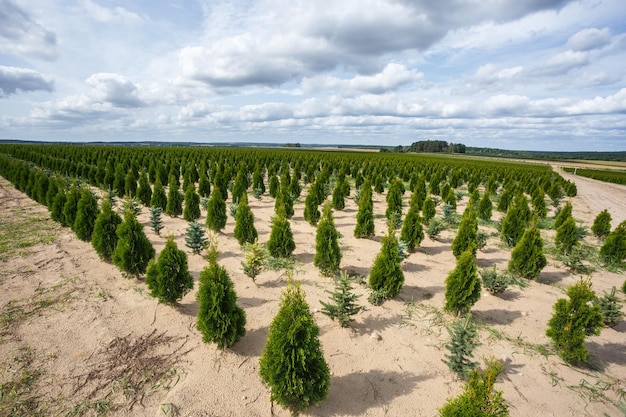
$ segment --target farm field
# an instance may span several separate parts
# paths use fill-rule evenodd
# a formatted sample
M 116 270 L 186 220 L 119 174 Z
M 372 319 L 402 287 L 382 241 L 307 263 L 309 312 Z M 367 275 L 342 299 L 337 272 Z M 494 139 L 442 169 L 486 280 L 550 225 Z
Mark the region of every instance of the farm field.
M 229 214 L 225 228 L 218 234 L 219 264 L 225 267 L 234 283 L 239 304 L 247 314 L 246 334 L 232 348 L 221 351 L 213 344 L 204 344 L 195 326 L 198 307 L 196 296 L 198 275 L 209 261 L 185 248 L 185 219 L 163 215 L 164 228 L 158 236 L 150 228 L 150 211 L 143 205 L 137 217 L 158 255 L 170 234 L 187 255 L 195 286 L 176 306 L 161 305 L 150 296 L 144 278 L 127 278 L 114 265 L 101 261 L 90 243 L 79 240 L 71 230 L 50 220 L 50 212 L 0 177 L 0 208 L 2 244 L 0 271 L 0 382 L 3 386 L 0 414 L 9 416 L 18 399 L 33 415 L 188 416 L 288 416 L 288 411 L 270 403 L 269 390 L 259 379 L 259 358 L 288 277 L 285 270 L 264 270 L 253 282 L 240 268 L 245 255 L 234 236 L 235 221 Z M 320 330 L 320 341 L 332 375 L 328 399 L 302 413 L 306 416 L 434 416 L 447 399 L 460 393 L 463 385 L 443 362 L 453 317 L 443 310 L 446 278 L 457 262 L 450 246 L 458 230 L 449 226 L 436 240 L 426 237 L 401 265 L 406 280 L 398 296 L 377 307 L 368 303 L 367 276 L 387 230 L 385 214 L 387 190 L 374 194 L 375 237 L 361 240 L 353 237 L 357 211 L 353 181 L 344 209 L 333 212 L 342 251 L 341 269 L 356 277 L 354 287 L 365 310 L 356 315 L 350 328 L 342 328 L 319 311 L 334 283 L 314 266 L 315 230 L 303 217 L 304 201 L 309 187 L 304 185 L 290 221 L 295 241 L 294 278 L 300 281 Z M 580 278 L 548 251 L 548 263 L 537 281 L 529 281 L 526 289 L 513 286 L 497 297 L 484 290 L 471 312 L 479 326 L 481 345 L 476 350 L 475 359 L 492 356 L 504 362 L 505 370 L 496 385 L 508 402 L 512 416 L 617 416 L 626 414 L 626 321 L 587 339 L 592 366 L 583 368 L 566 365 L 553 349 L 545 331 L 556 300 Z M 572 203 L 574 219 L 588 230 L 602 208 L 610 210 L 613 228 L 626 218 L 626 186 L 609 184 L 558 172 L 577 186 L 577 196 L 562 198 Z M 477 252 L 476 263 L 481 268 L 506 269 L 512 251 L 501 243 L 495 223 L 504 216 L 494 208 L 492 222 L 482 222 L 478 228 L 488 236 L 485 247 Z M 259 201 L 247 192 L 261 243 L 268 242 L 275 201 L 266 191 Z M 597 295 L 623 284 L 625 275 L 595 265 L 590 277 Z M 462 213 L 469 201 L 468 184 L 460 184 L 456 213 Z M 554 230 L 541 229 L 546 247 L 554 246 Z M 584 243 L 592 248 L 600 245 L 589 232 Z M 411 195 L 408 190 L 403 197 L 405 215 Z M 554 217 L 556 209 L 548 204 L 548 220 Z M 437 217 L 443 217 L 442 204 L 437 206 Z M 206 221 L 206 210 L 202 210 L 199 224 Z

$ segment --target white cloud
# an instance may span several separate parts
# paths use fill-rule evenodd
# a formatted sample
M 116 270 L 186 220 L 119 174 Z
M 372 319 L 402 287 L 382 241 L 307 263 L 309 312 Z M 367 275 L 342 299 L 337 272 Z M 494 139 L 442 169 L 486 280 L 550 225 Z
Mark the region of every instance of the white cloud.
M 566 46 L 575 51 L 587 51 L 601 48 L 607 45 L 611 42 L 611 35 L 608 28 L 599 29 L 593 28 L 589 28 L 580 31 L 570 37 Z
M 567 50 L 556 55 L 536 67 L 531 69 L 530 72 L 532 75 L 545 76 L 558 76 L 563 75 L 574 69 L 586 66 L 589 62 L 589 57 L 587 52 Z
M 115 107 L 127 108 L 142 107 L 145 105 L 139 97 L 137 87 L 126 77 L 118 74 L 110 73 L 101 73 L 90 76 L 85 83 L 93 88 L 90 94 L 94 102 L 109 103 Z
M 19 91 L 23 92 L 38 91 L 38 90 L 52 92 L 54 88 L 54 82 L 36 71 L 30 69 L 4 66 L 0 64 L 0 98 L 9 96 L 15 94 Z
M 88 14 L 95 20 L 102 23 L 127 23 L 132 24 L 142 22 L 145 18 L 135 13 L 131 12 L 124 8 L 119 6 L 111 8 L 104 7 L 97 4 L 92 0 L 83 0 L 83 6 Z
M 55 60 L 58 56 L 58 47 L 56 34 L 40 24 L 32 14 L 18 4 L 11 0 L 0 0 L 0 53 L 19 56 L 23 55 L 45 60 Z

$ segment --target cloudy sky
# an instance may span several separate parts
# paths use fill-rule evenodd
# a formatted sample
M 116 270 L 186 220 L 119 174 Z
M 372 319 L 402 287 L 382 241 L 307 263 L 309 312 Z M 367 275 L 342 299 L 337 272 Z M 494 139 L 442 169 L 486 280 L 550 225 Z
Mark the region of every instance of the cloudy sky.
M 0 0 L 0 138 L 75 141 L 122 141 L 279 142 L 406 145 L 419 140 L 435 139 L 475 146 L 537 150 L 626 150 L 626 7 L 623 0 L 244 0 L 236 1 L 206 0 Z

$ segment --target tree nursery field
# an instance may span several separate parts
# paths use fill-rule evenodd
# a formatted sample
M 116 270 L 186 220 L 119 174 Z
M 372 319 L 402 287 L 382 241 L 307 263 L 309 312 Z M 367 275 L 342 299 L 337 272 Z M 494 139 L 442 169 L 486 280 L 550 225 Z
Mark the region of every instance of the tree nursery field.
M 316 151 L 293 149 L 0 144 L 0 332 L 0 416 L 462 416 L 626 416 L 626 323 L 623 319 L 626 251 L 626 187 L 573 175 L 546 164 L 438 155 Z

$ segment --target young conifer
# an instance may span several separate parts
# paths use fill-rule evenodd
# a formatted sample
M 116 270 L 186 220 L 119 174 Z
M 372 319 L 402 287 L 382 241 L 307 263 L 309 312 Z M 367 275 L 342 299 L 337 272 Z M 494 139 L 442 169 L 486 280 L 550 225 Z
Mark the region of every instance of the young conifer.
M 513 250 L 511 256 L 508 266 L 511 271 L 520 275 L 525 278 L 536 280 L 539 276 L 541 271 L 546 265 L 547 261 L 543 251 L 543 242 L 540 233 L 534 221 L 532 226 L 527 230 Z
M 202 197 L 207 198 L 210 196 L 211 190 L 211 184 L 206 172 L 201 172 L 199 177 L 198 188 L 198 194 Z
M 139 186 L 137 190 L 137 197 L 141 203 L 145 206 L 150 206 L 152 195 L 152 190 L 149 183 L 147 174 L 145 172 L 141 172 L 139 179 Z
M 614 327 L 623 319 L 624 315 L 622 311 L 622 304 L 616 294 L 616 287 L 614 286 L 609 294 L 605 290 L 603 297 L 597 297 L 592 303 L 600 307 L 600 311 L 603 317 L 603 322 L 606 327 Z
M 422 223 L 419 214 L 420 207 L 418 201 L 412 198 L 412 203 L 405 217 L 401 231 L 400 239 L 406 243 L 408 251 L 412 251 L 417 247 L 418 247 L 424 238 L 424 233 Z
M 236 222 L 234 230 L 234 236 L 242 247 L 246 243 L 252 243 L 257 239 L 258 233 L 254 225 L 254 216 L 249 206 L 247 196 L 244 192 L 241 197 L 235 218 Z
M 206 225 L 210 229 L 216 232 L 218 232 L 225 227 L 227 218 L 226 209 L 226 204 L 223 198 L 219 187 L 214 187 L 207 205 Z
M 343 183 L 337 182 L 333 191 L 332 196 L 332 207 L 336 210 L 343 210 L 345 207 L 345 197 L 343 187 Z
M 342 256 L 338 241 L 339 235 L 335 227 L 330 202 L 327 201 L 324 207 L 323 213 L 316 232 L 316 251 L 314 259 L 314 265 L 319 268 L 322 274 L 326 276 L 332 276 L 339 268 Z
M 184 203 L 183 217 L 185 221 L 191 222 L 195 221 L 199 218 L 201 214 L 200 209 L 200 196 L 196 193 L 194 184 L 190 184 L 185 192 Z
M 424 224 L 428 224 L 429 223 L 431 219 L 433 219 L 436 213 L 436 206 L 434 201 L 429 195 L 424 201 L 422 208 L 422 220 Z
M 64 205 L 62 213 L 66 223 L 73 231 L 74 224 L 76 219 L 78 204 L 79 199 L 80 201 L 81 193 L 80 188 L 74 183 L 66 195 L 66 201 Z
M 63 226 L 68 226 L 63 213 L 63 210 L 67 200 L 67 195 L 64 189 L 60 188 L 57 193 L 57 194 L 54 198 L 52 205 L 51 212 L 51 218 L 59 223 Z
M 319 182 L 311 183 L 306 199 L 305 197 L 304 218 L 311 226 L 316 226 L 321 214 L 318 208 L 320 202 Z
M 154 206 L 150 208 L 150 224 L 153 231 L 158 235 L 160 235 L 160 232 L 164 227 L 161 214 L 163 210 L 159 207 Z
M 480 200 L 478 204 L 478 215 L 482 220 L 487 221 L 491 220 L 493 209 L 493 204 L 490 198 L 490 194 L 486 192 Z
M 113 261 L 116 266 L 124 272 L 128 274 L 137 276 L 144 273 L 150 260 L 154 258 L 155 251 L 152 245 L 143 232 L 143 225 L 139 223 L 131 211 L 127 210 L 125 213 L 123 222 L 118 227 L 116 231 L 118 238 L 117 244 L 113 254 Z
M 170 176 L 169 184 L 168 197 L 165 211 L 167 215 L 172 217 L 176 217 L 182 214 L 183 210 L 183 200 L 184 198 L 182 194 L 179 190 L 178 182 L 174 176 Z
M 264 349 L 259 362 L 259 372 L 262 380 L 270 389 L 270 399 L 290 411 L 292 416 L 296 416 L 310 406 L 316 405 L 326 398 L 330 387 L 330 371 L 324 357 L 319 337 L 319 329 L 311 312 L 299 283 L 290 281 L 282 296 L 279 309 L 271 324 Z
M 472 205 L 468 205 L 463 214 L 458 230 L 458 232 L 453 241 L 451 246 L 453 253 L 457 258 L 468 249 L 471 248 L 475 256 L 476 253 L 477 245 L 478 225 L 474 210 Z
M 573 217 L 570 217 L 565 220 L 557 230 L 555 240 L 555 244 L 557 248 L 561 253 L 565 255 L 569 255 L 574 247 L 578 244 L 578 237 L 577 233 L 578 229 L 574 220 Z
M 387 204 L 387 208 L 385 214 L 387 219 L 391 221 L 395 217 L 402 214 L 402 197 L 403 185 L 402 181 L 398 179 L 394 179 L 391 183 L 386 197 Z
M 245 311 L 236 304 L 237 298 L 232 281 L 226 270 L 215 262 L 212 262 L 201 271 L 199 278 L 199 287 L 197 295 L 199 306 L 196 328 L 202 333 L 203 343 L 216 343 L 219 349 L 224 349 L 233 346 L 245 333 L 246 316 Z
M 446 285 L 445 296 L 446 301 L 443 309 L 458 316 L 459 316 L 467 313 L 480 297 L 481 285 L 477 270 L 473 248 L 469 246 L 461 255 L 457 260 L 455 269 L 451 271 L 445 281 Z
M 272 224 L 269 241 L 267 245 L 270 255 L 277 258 L 285 258 L 291 256 L 291 255 L 295 249 L 295 244 L 289 221 L 286 217 L 284 207 L 279 207 L 276 215 L 272 219 Z
M 95 222 L 92 237 L 92 245 L 100 258 L 108 262 L 112 261 L 112 256 L 117 244 L 118 238 L 116 232 L 117 227 L 122 221 L 121 217 L 114 211 L 113 212 L 111 204 L 106 198 L 102 203 L 102 209 Z
M 607 209 L 605 209 L 597 215 L 594 221 L 593 225 L 591 229 L 593 233 L 597 238 L 602 239 L 606 238 L 610 232 L 611 226 L 611 221 L 612 219 L 610 214 Z
M 526 221 L 518 205 L 514 204 L 509 207 L 509 208 L 502 222 L 501 233 L 501 239 L 508 247 L 515 247 L 523 235 L 526 227 Z
M 356 219 L 356 224 L 354 232 L 354 236 L 357 238 L 368 238 L 374 236 L 374 219 L 372 195 L 372 189 L 369 180 L 366 180 L 361 188 Z
M 193 279 L 188 270 L 187 256 L 184 251 L 179 250 L 172 237 L 169 237 L 164 248 L 159 255 L 157 260 L 151 260 L 148 266 L 146 274 L 146 283 L 152 296 L 158 299 L 159 303 L 169 304 L 173 304 L 180 300 L 189 291 L 193 288 Z
M 447 329 L 450 337 L 450 342 L 444 346 L 450 353 L 443 356 L 447 359 L 443 361 L 458 377 L 465 380 L 471 371 L 475 369 L 478 363 L 471 360 L 476 347 L 480 346 L 479 337 L 476 325 L 472 319 L 471 314 L 466 314 L 464 318 L 460 318 L 454 321 L 451 326 Z
M 369 286 L 372 291 L 384 291 L 387 298 L 393 298 L 399 294 L 404 282 L 404 275 L 400 265 L 401 261 L 398 249 L 398 242 L 396 238 L 394 230 L 390 227 L 387 235 L 382 238 L 381 247 L 380 251 L 375 259 L 369 275 Z
M 590 304 L 596 297 L 592 289 L 590 280 L 581 279 L 578 283 L 569 287 L 566 293 L 570 300 L 560 298 L 554 306 L 554 313 L 548 324 L 546 335 L 551 338 L 559 355 L 567 362 L 586 362 L 589 354 L 584 342 L 586 336 L 599 335 L 603 325 L 603 318 L 599 306 Z
M 356 302 L 360 296 L 353 293 L 351 284 L 350 277 L 344 270 L 339 275 L 334 278 L 335 284 L 334 291 L 326 291 L 330 296 L 329 302 L 320 301 L 323 307 L 321 312 L 331 318 L 331 320 L 337 320 L 342 327 L 348 327 L 349 323 L 354 315 L 358 314 L 363 309 Z
M 556 216 L 554 222 L 554 229 L 556 230 L 570 217 L 572 217 L 572 205 L 570 201 L 567 201 L 565 205 L 559 212 Z
M 272 198 L 276 198 L 276 196 L 280 188 L 280 183 L 278 177 L 273 172 L 269 177 L 268 179 L 269 183 L 269 194 Z
M 254 242 L 250 243 L 246 242 L 243 246 L 245 256 L 245 260 L 242 263 L 242 268 L 245 274 L 251 278 L 255 283 L 255 277 L 262 272 L 266 260 L 268 256 L 268 252 L 264 245 L 255 240 Z
M 199 223 L 195 222 L 191 222 L 186 230 L 186 234 L 185 241 L 186 246 L 191 249 L 194 254 L 199 254 L 207 245 L 207 240 L 204 229 Z
M 81 196 L 77 205 L 77 211 L 73 229 L 79 239 L 87 242 L 91 241 L 93 231 L 96 219 L 99 214 L 98 204 L 96 198 L 88 187 L 84 187 L 81 191 Z
M 532 195 L 532 202 L 534 215 L 535 215 L 539 218 L 545 218 L 547 214 L 547 211 L 544 196 L 545 194 L 543 188 L 539 186 L 535 190 Z
M 151 197 L 150 202 L 150 207 L 157 207 L 161 209 L 161 210 L 165 210 L 167 203 L 167 196 L 164 188 L 161 182 L 160 177 L 157 176 L 154 186 L 154 190 Z
M 626 258 L 626 220 L 616 227 L 613 231 L 609 233 L 603 245 L 600 250 L 600 257 L 605 264 L 620 265 Z

